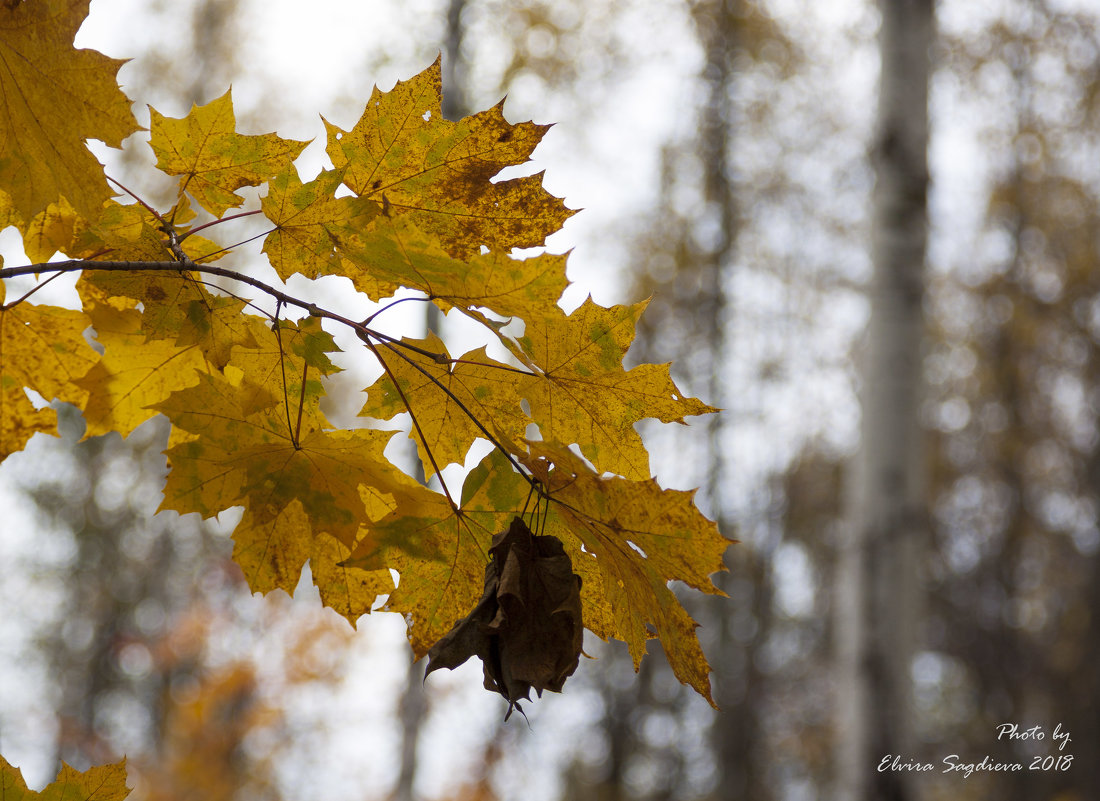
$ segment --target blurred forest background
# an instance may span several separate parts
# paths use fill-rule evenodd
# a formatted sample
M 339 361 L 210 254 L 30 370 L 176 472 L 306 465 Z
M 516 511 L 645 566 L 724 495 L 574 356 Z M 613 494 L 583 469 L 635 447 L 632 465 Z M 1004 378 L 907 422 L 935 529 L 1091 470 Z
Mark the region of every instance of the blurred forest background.
M 295 596 L 252 597 L 229 559 L 232 522 L 153 515 L 163 480 L 166 427 L 155 419 L 124 441 L 113 435 L 80 443 L 81 419 L 62 415 L 62 440 L 40 437 L 0 469 L 5 534 L 0 540 L 0 750 L 41 786 L 64 760 L 80 768 L 126 755 L 137 801 L 304 798 L 579 801 L 895 799 L 1086 801 L 1100 797 L 1100 150 L 1100 9 L 1090 0 L 939 0 L 902 0 L 424 0 L 295 4 L 244 0 L 96 0 L 79 44 L 133 60 L 119 75 L 129 97 L 177 116 L 233 87 L 238 113 L 253 129 L 301 139 L 317 135 L 317 112 L 344 126 L 357 118 L 372 83 L 387 89 L 444 54 L 446 114 L 453 118 L 507 98 L 508 119 L 558 123 L 536 155 L 551 191 L 585 208 L 549 246 L 575 249 L 569 265 L 579 291 L 607 304 L 653 296 L 633 358 L 673 362 L 680 387 L 727 411 L 683 430 L 645 429 L 659 480 L 671 487 L 700 487 L 699 503 L 732 539 L 722 600 L 691 598 L 721 712 L 678 684 L 656 652 L 635 676 L 624 648 L 596 641 L 563 694 L 530 705 L 530 728 L 482 690 L 479 664 L 422 683 L 422 664 L 410 664 L 400 618 L 372 614 L 355 634 L 302 585 Z M 946 755 L 1030 764 L 1032 755 L 1075 755 L 1067 770 L 941 773 Z M 111 170 L 151 198 L 139 174 L 152 157 L 133 141 Z M 997 725 L 1043 726 L 1045 741 L 998 741 Z M 937 766 L 930 772 L 877 771 L 886 754 Z M 1073 738 L 1061 753 L 1050 737 L 1057 724 Z M 328 41 L 342 28 L 351 48 Z

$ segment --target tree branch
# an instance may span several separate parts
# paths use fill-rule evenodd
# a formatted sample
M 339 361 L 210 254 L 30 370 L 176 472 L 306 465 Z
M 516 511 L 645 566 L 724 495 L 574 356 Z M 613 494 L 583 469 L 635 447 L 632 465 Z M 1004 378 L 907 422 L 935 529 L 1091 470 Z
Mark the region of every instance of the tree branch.
M 253 287 L 273 298 L 279 306 L 293 306 L 304 310 L 311 316 L 330 319 L 352 328 L 388 372 L 389 368 L 377 350 L 377 344 L 383 344 L 395 354 L 403 358 L 448 396 L 464 414 L 468 416 L 492 445 L 502 453 L 517 472 L 525 478 L 535 492 L 550 501 L 554 500 L 541 483 L 527 473 L 509 451 L 472 411 L 445 384 L 399 350 L 414 352 L 439 364 L 461 363 L 500 368 L 529 375 L 536 374 L 506 365 L 486 365 L 479 362 L 451 358 L 425 349 L 370 328 L 363 322 L 355 321 L 284 292 L 265 282 L 235 270 L 206 264 L 196 264 L 176 245 L 174 251 L 179 261 L 94 261 L 76 260 L 42 263 L 12 268 L 0 268 L 0 279 L 51 272 L 58 274 L 88 269 L 115 272 L 153 271 L 186 273 L 197 272 L 231 279 Z M 438 474 L 440 468 L 433 464 Z

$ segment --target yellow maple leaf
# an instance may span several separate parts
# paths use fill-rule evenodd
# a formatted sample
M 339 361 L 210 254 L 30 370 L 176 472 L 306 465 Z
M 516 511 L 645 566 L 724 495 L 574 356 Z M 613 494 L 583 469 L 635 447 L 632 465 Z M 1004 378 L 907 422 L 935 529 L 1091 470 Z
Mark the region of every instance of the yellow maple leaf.
M 0 4 L 0 91 L 5 111 L 0 117 L 0 185 L 23 220 L 28 222 L 49 205 L 63 197 L 84 217 L 95 217 L 102 202 L 113 194 L 107 184 L 103 169 L 84 143 L 93 138 L 118 148 L 124 138 L 139 129 L 128 100 L 118 87 L 115 74 L 124 62 L 87 49 L 75 49 L 72 41 L 88 12 L 89 0 L 29 0 L 25 2 Z
M 312 524 L 300 500 L 295 499 L 273 516 L 260 521 L 251 509 L 247 510 L 233 533 L 234 545 L 233 558 L 241 568 L 252 591 L 266 593 L 278 588 L 292 594 L 300 579 L 303 566 L 309 561 L 313 582 L 317 586 L 323 603 L 354 623 L 359 616 L 369 613 L 377 597 L 392 591 L 394 584 L 389 569 L 365 570 L 343 564 L 352 550 L 336 538 L 324 533 L 314 534 Z M 383 506 L 387 512 L 392 504 Z
M 308 184 L 302 184 L 295 169 L 291 168 L 272 180 L 266 197 L 262 200 L 261 207 L 265 215 L 277 228 L 266 237 L 263 250 L 281 278 L 285 281 L 296 272 L 311 278 L 340 272 L 336 254 L 333 230 L 351 225 L 363 225 L 378 212 L 375 204 L 361 198 L 336 197 L 335 193 L 342 180 L 342 174 L 336 171 L 324 171 Z
M 295 415 L 304 414 L 302 432 L 328 427 L 319 413 L 319 403 L 324 394 L 324 387 L 320 379 L 341 370 L 326 355 L 338 350 L 332 336 L 322 328 L 319 318 L 307 317 L 293 324 L 282 320 L 275 326 L 253 315 L 246 315 L 243 319 L 255 343 L 252 347 L 236 349 L 230 360 L 230 365 L 239 369 L 245 377 L 241 389 L 242 412 L 248 414 L 277 402 L 292 406 Z
M 19 770 L 0 757 L 0 800 L 9 801 L 123 801 L 131 791 L 126 785 L 126 759 L 110 765 L 94 766 L 81 773 L 63 762 L 55 781 L 39 792 L 29 790 Z
M 205 210 L 220 218 L 228 209 L 240 206 L 244 199 L 234 191 L 244 186 L 257 186 L 285 171 L 309 142 L 284 139 L 275 134 L 247 135 L 237 133 L 231 95 L 228 90 L 225 95 L 204 106 L 194 106 L 185 118 L 168 118 L 151 108 L 150 144 L 158 158 L 157 167 L 170 175 L 182 175 L 180 192 L 187 191 Z
M 312 525 L 303 505 L 296 498 L 273 517 L 262 522 L 248 508 L 233 532 L 233 561 L 238 563 L 253 592 L 270 592 L 277 589 L 293 593 L 301 577 L 301 572 L 308 559 L 310 572 L 320 594 L 322 603 L 354 623 L 361 615 L 370 614 L 376 598 L 394 590 L 394 580 L 388 569 L 364 570 L 343 563 L 352 550 L 336 538 L 324 533 L 313 534 Z M 386 512 L 394 504 L 385 504 Z
M 59 251 L 88 262 L 78 285 L 83 313 L 19 303 L 0 307 L 0 455 L 23 445 L 33 432 L 53 426 L 52 412 L 34 410 L 27 389 L 83 404 L 89 436 L 113 429 L 125 434 L 157 411 L 173 423 L 164 507 L 209 516 L 243 505 L 233 553 L 255 591 L 293 590 L 307 561 L 325 602 L 353 621 L 386 593 L 389 609 L 405 614 L 414 651 L 421 656 L 479 601 L 491 540 L 518 516 L 537 510 L 532 527 L 559 537 L 582 581 L 584 624 L 600 636 L 624 638 L 637 665 L 650 637 L 659 637 L 677 676 L 709 698 L 708 668 L 690 619 L 668 587 L 674 579 L 707 593 L 727 543 L 694 506 L 692 494 L 663 490 L 650 478 L 649 457 L 634 427 L 643 418 L 674 422 L 715 410 L 681 393 L 664 365 L 622 366 L 644 304 L 603 308 L 588 300 L 568 316 L 555 305 L 567 283 L 564 256 L 510 259 L 511 248 L 539 245 L 572 213 L 541 187 L 541 176 L 493 182 L 500 170 L 528 159 L 547 127 L 505 122 L 500 106 L 453 123 L 441 117 L 439 63 L 386 93 L 375 90 L 359 122 L 347 133 L 326 122 L 332 169 L 303 184 L 292 163 L 307 143 L 237 133 L 230 93 L 175 120 L 152 111 L 152 146 L 162 170 L 182 177 L 176 206 L 164 213 L 97 195 L 92 203 L 52 189 L 42 198 L 14 199 L 5 183 L 8 153 L 23 151 L 0 140 L 0 224 L 19 224 L 29 255 L 39 262 Z M 455 359 L 438 336 L 396 341 L 235 271 L 189 263 L 216 257 L 225 249 L 192 233 L 191 197 L 218 218 L 243 202 L 238 188 L 270 183 L 260 209 L 275 225 L 263 248 L 280 277 L 342 275 L 374 300 L 411 288 L 442 310 L 456 309 L 494 332 L 516 361 L 494 362 L 483 347 Z M 407 411 L 427 476 L 465 459 L 476 439 L 489 438 L 496 447 L 466 478 L 460 499 L 430 489 L 396 469 L 384 455 L 393 432 L 333 429 L 320 409 L 336 346 L 321 318 L 355 326 L 387 370 L 368 390 L 361 415 L 385 420 Z M 205 285 L 209 273 L 234 276 L 271 297 L 273 318 L 244 313 L 246 301 Z M 27 8 L 85 11 L 87 0 L 28 0 Z M 9 26 L 13 3 L 0 3 L 0 58 L 15 35 Z M 89 321 L 106 353 L 98 359 L 82 338 Z M 307 307 L 312 315 L 294 323 L 277 319 L 290 307 Z M 41 370 L 42 349 L 64 367 Z M 106 262 L 146 262 L 142 271 Z M 541 440 L 523 439 L 533 421 Z
M 369 526 L 344 564 L 369 570 L 392 568 L 400 573 L 400 580 L 383 609 L 404 614 L 409 622 L 408 636 L 416 657 L 420 657 L 475 605 L 483 590 L 484 573 L 493 534 L 506 529 L 511 519 L 521 513 L 529 494 L 529 486 L 498 450 L 491 452 L 466 478 L 458 511 L 442 494 L 426 492 L 398 497 L 394 512 Z
M 20 225 L 22 221 L 21 217 L 14 207 L 11 197 L 0 187 L 0 230 L 12 225 Z M 0 266 L 2 266 L 2 260 L 0 260 Z
M 542 187 L 541 174 L 491 183 L 491 179 L 505 167 L 525 162 L 550 126 L 527 123 L 511 125 L 503 118 L 502 104 L 454 123 L 443 118 L 441 106 L 441 69 L 439 59 L 431 67 L 407 81 L 398 82 L 391 92 L 374 90 L 358 123 L 347 133 L 325 120 L 328 137 L 327 151 L 335 168 L 344 170 L 344 181 L 358 196 L 370 198 L 396 214 L 409 215 L 419 228 L 436 237 L 449 254 L 462 258 L 477 254 L 482 246 L 507 253 L 514 247 L 539 246 L 574 213 Z
M 98 217 L 90 221 L 80 220 L 71 244 L 56 247 L 72 257 L 90 260 L 174 262 L 177 258 L 170 248 L 167 236 L 162 229 L 165 223 L 139 204 L 121 204 L 113 200 L 106 202 Z M 172 224 L 175 232 L 181 239 L 180 245 L 186 256 L 198 263 L 208 263 L 226 254 L 224 249 L 202 237 L 187 234 L 188 227 L 182 223 L 191 216 L 184 197 L 173 212 L 163 216 L 165 220 L 175 220 Z
M 136 270 L 126 272 L 117 271 L 107 272 L 85 271 L 78 282 L 77 288 L 86 306 L 105 303 L 115 308 L 132 308 L 137 302 L 142 305 L 141 330 L 151 340 L 172 339 L 177 347 L 198 346 L 207 360 L 219 370 L 229 363 L 233 347 L 257 348 L 252 321 L 261 319 L 243 313 L 245 301 L 234 298 L 215 296 L 205 289 L 192 271 Z
M 356 541 L 357 527 L 370 518 L 359 488 L 362 483 L 392 494 L 408 491 L 412 482 L 386 460 L 382 452 L 393 432 L 362 430 L 325 432 L 318 428 L 323 421 L 318 411 L 300 417 L 299 395 L 292 392 L 277 394 L 272 405 L 252 411 L 247 408 L 254 398 L 247 385 L 236 385 L 216 374 L 204 375 L 195 386 L 176 392 L 155 407 L 179 428 L 197 437 L 168 448 L 170 469 L 163 507 L 210 516 L 240 504 L 251 512 L 252 526 L 268 526 L 295 500 L 301 503 L 312 530 L 299 532 L 304 538 L 325 531 L 349 546 Z
M 485 436 L 482 426 L 512 438 L 521 437 L 530 421 L 522 411 L 516 387 L 518 370 L 489 358 L 483 347 L 466 354 L 452 364 L 444 343 L 433 333 L 426 340 L 407 339 L 379 351 L 389 369 L 367 391 L 368 398 L 359 415 L 385 420 L 406 411 L 411 412 L 416 422 L 409 435 L 416 441 L 426 477 L 434 475 L 433 461 L 441 468 L 450 463 L 463 463 L 474 440 Z M 442 362 L 426 354 L 433 354 L 446 361 Z
M 174 259 L 166 243 L 164 234 L 154 228 L 150 223 L 152 218 L 146 210 L 135 204 L 122 204 L 112 200 L 105 203 L 99 214 L 84 224 L 68 248 L 59 248 L 74 258 L 143 261 L 169 261 Z
M 87 224 L 68 201 L 63 197 L 51 203 L 34 217 L 23 235 L 24 252 L 32 263 L 45 263 L 57 252 L 68 252 L 76 236 Z
M 310 559 L 310 567 L 314 583 L 317 587 L 323 604 L 331 608 L 354 624 L 360 616 L 370 613 L 378 596 L 391 594 L 395 585 L 390 569 L 367 570 L 347 565 L 346 560 L 353 550 L 334 537 L 321 533 L 316 539 Z
M 422 291 L 444 311 L 454 307 L 467 312 L 480 306 L 504 317 L 538 315 L 555 304 L 568 284 L 566 273 L 566 256 L 546 254 L 522 260 L 497 252 L 470 255 L 461 260 L 448 254 L 435 238 L 419 229 L 409 216 L 389 217 L 382 215 L 355 232 L 337 231 L 336 251 L 345 258 L 340 274 L 350 276 L 357 289 L 375 299 L 391 295 L 401 286 Z M 483 323 L 483 316 L 471 315 Z
M 593 628 L 587 615 L 590 603 L 600 604 L 604 625 L 612 624 L 609 633 L 627 643 L 636 668 L 646 650 L 646 640 L 651 636 L 659 637 L 675 675 L 710 701 L 709 668 L 694 632 L 696 625 L 669 589 L 668 582 L 675 579 L 705 593 L 723 595 L 711 582 L 710 575 L 726 569 L 721 558 L 730 543 L 693 503 L 694 493 L 662 489 L 654 480 L 633 481 L 622 478 L 600 476 L 578 456 L 561 445 L 541 441 L 528 443 L 531 452 L 522 460 L 554 498 L 553 510 L 569 533 L 559 536 L 574 562 L 589 569 L 582 585 L 582 599 L 586 604 L 586 626 Z M 594 556 L 599 576 L 594 576 L 584 554 Z M 599 588 L 587 587 L 595 579 L 599 581 Z
M 0 281 L 0 460 L 23 447 L 35 431 L 51 431 L 55 425 L 54 411 L 49 409 L 35 410 L 24 391 L 25 387 L 36 391 L 47 400 L 57 399 L 81 405 L 87 397 L 86 391 L 77 383 L 97 362 L 98 356 L 84 338 L 84 332 L 91 323 L 87 315 L 80 311 L 26 302 L 5 304 L 5 287 Z
M 36 409 L 23 390 L 13 382 L 9 383 L 0 375 L 0 462 L 12 453 L 23 449 L 33 434 L 37 432 L 52 433 L 56 426 L 56 416 L 53 408 Z
M 603 308 L 588 300 L 568 316 L 559 311 L 545 317 L 527 320 L 523 336 L 518 341 L 523 351 L 513 351 L 539 374 L 519 377 L 519 393 L 530 402 L 531 415 L 546 440 L 577 444 L 598 470 L 616 473 L 634 480 L 651 476 L 648 453 L 633 425 L 644 418 L 656 418 L 664 422 L 683 422 L 684 416 L 706 414 L 717 410 L 694 398 L 685 397 L 671 379 L 667 365 L 644 364 L 625 371 L 621 363 L 635 332 L 635 324 L 647 303 Z
M 89 394 L 84 409 L 87 438 L 115 430 L 125 437 L 141 424 L 156 414 L 153 405 L 167 398 L 172 392 L 194 384 L 209 367 L 202 351 L 197 345 L 177 346 L 172 341 L 150 338 L 142 330 L 141 313 L 133 309 L 118 310 L 108 305 L 97 305 L 89 310 L 99 343 L 105 347 L 105 353 L 88 372 L 75 383 Z

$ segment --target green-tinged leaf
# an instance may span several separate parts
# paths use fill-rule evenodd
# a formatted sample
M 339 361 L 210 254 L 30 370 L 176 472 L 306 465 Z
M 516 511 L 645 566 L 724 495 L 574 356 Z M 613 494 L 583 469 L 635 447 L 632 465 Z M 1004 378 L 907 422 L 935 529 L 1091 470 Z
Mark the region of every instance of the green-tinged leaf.
M 322 432 L 323 417 L 314 408 L 299 416 L 300 396 L 291 392 L 275 396 L 273 405 L 254 410 L 254 390 L 216 375 L 205 375 L 196 386 L 177 392 L 156 406 L 175 426 L 195 436 L 168 449 L 170 469 L 163 507 L 210 517 L 233 506 L 244 505 L 251 514 L 252 526 L 267 526 L 278 519 L 292 502 L 298 501 L 308 517 L 314 533 L 327 532 L 349 546 L 356 541 L 356 529 L 369 520 L 368 510 L 360 494 L 360 484 L 388 493 L 407 491 L 412 482 L 393 468 L 382 453 L 392 433 L 366 430 Z
M 234 191 L 245 186 L 257 186 L 284 172 L 309 142 L 282 139 L 275 134 L 248 135 L 238 134 L 230 91 L 223 96 L 204 106 L 194 106 L 186 117 L 178 119 L 165 117 L 151 107 L 151 146 L 158 158 L 157 167 L 168 174 L 182 176 L 180 190 L 188 192 L 205 210 L 220 218 L 228 209 L 240 206 L 244 199 Z
M 408 410 L 415 420 L 410 435 L 416 442 L 426 476 L 435 475 L 434 462 L 441 469 L 449 463 L 463 463 L 471 445 L 479 438 L 485 438 L 484 426 L 491 433 L 500 432 L 513 439 L 523 435 L 529 420 L 522 411 L 516 387 L 518 370 L 488 357 L 483 347 L 452 361 L 443 342 L 433 333 L 427 340 L 404 340 L 378 350 L 388 370 L 367 390 L 367 401 L 360 412 L 361 416 L 386 420 Z
M 299 581 L 303 566 L 309 561 L 314 583 L 318 588 L 323 602 L 353 623 L 363 614 L 368 614 L 377 597 L 391 592 L 394 586 L 390 572 L 385 569 L 369 571 L 341 564 L 352 551 L 346 544 L 325 533 L 314 533 L 313 525 L 300 500 L 294 499 L 275 514 L 259 519 L 251 509 L 247 510 L 234 532 L 234 560 L 239 564 L 252 591 L 266 593 L 278 588 L 292 594 Z M 384 515 L 393 504 L 372 504 L 366 499 L 368 517 Z
M 519 340 L 523 352 L 517 352 L 539 375 L 519 378 L 520 394 L 530 402 L 532 420 L 537 423 L 544 439 L 578 445 L 600 472 L 613 472 L 636 480 L 650 477 L 649 455 L 633 425 L 644 418 L 656 418 L 664 422 L 683 422 L 684 416 L 710 413 L 717 410 L 694 398 L 684 397 L 670 377 L 667 365 L 640 365 L 628 371 L 622 368 L 622 360 L 634 336 L 636 320 L 647 304 L 602 308 L 589 300 L 568 316 L 558 310 L 543 317 L 527 320 L 525 333 Z
M 491 453 L 465 478 L 460 509 L 455 510 L 443 495 L 434 494 L 398 499 L 394 512 L 368 527 L 345 564 L 371 570 L 394 568 L 402 578 L 384 608 L 404 614 L 409 622 L 409 639 L 418 658 L 474 606 L 482 592 L 485 566 L 494 533 L 506 528 L 512 518 L 521 513 L 530 487 L 498 452 Z
M 515 259 L 498 252 L 471 255 L 462 260 L 450 256 L 435 238 L 417 227 L 410 217 L 381 215 L 357 231 L 342 230 L 336 234 L 336 250 L 345 260 L 341 268 L 359 290 L 376 299 L 391 295 L 401 286 L 422 291 L 444 311 L 453 307 L 465 311 L 484 307 L 504 317 L 541 315 L 553 308 L 567 285 L 565 255 L 546 255 L 525 259 Z
M 334 250 L 336 240 L 332 232 L 364 226 L 377 213 L 378 207 L 365 199 L 349 197 L 335 197 L 343 176 L 338 171 L 325 171 L 312 181 L 303 185 L 293 168 L 277 176 L 271 183 L 267 195 L 261 203 L 265 215 L 277 228 L 266 237 L 263 249 L 272 265 L 284 281 L 297 272 L 309 277 L 339 273 L 339 259 Z

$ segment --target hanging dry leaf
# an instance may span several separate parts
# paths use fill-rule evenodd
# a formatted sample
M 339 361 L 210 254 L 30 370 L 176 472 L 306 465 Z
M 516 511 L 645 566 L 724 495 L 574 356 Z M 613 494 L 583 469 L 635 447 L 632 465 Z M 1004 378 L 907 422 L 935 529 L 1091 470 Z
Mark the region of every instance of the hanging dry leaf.
M 540 697 L 544 689 L 560 692 L 567 677 L 576 670 L 581 652 L 583 627 L 580 598 L 581 578 L 573 573 L 571 562 L 560 541 L 552 536 L 534 536 L 522 519 L 516 517 L 507 531 L 495 535 L 490 550 L 491 561 L 486 567 L 484 592 L 475 609 L 429 650 L 426 674 L 442 667 L 454 669 L 476 654 L 484 663 L 485 688 L 499 693 L 509 702 L 508 716 L 534 688 Z

